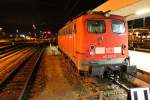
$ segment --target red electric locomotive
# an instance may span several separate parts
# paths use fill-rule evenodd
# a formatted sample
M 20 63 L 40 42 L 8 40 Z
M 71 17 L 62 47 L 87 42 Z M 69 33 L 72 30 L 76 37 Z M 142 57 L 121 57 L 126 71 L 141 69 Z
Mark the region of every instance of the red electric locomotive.
M 59 49 L 73 61 L 77 68 L 79 72 L 87 72 L 93 74 L 91 75 L 96 75 L 103 76 L 105 72 L 106 73 L 114 73 L 119 72 L 124 69 L 129 71 L 131 72 L 134 70 L 128 70 L 133 68 L 129 68 L 128 46 L 128 29 L 126 21 L 124 17 L 116 15 L 110 15 L 109 13 L 97 12 L 87 12 L 75 18 L 71 21 L 70 21 L 63 27 L 59 30 L 58 35 L 58 43 Z

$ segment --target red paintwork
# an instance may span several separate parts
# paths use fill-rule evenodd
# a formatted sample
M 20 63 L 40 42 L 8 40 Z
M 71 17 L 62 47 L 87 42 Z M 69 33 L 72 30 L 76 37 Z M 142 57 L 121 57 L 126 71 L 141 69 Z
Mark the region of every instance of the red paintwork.
M 127 24 L 124 18 L 125 17 L 112 15 L 108 18 L 105 18 L 105 16 L 101 14 L 97 15 L 85 14 L 75 19 L 71 22 L 68 23 L 63 27 L 59 30 L 58 39 L 58 44 L 61 49 L 70 57 L 74 59 L 75 63 L 76 63 L 81 60 L 90 60 L 88 61 L 95 60 L 102 60 L 114 58 L 124 58 L 128 57 L 128 33 Z M 105 21 L 106 28 L 106 32 L 102 34 L 92 34 L 88 33 L 87 28 L 87 20 L 89 20 L 90 19 L 101 19 Z M 120 34 L 120 35 L 112 33 L 111 26 L 111 20 L 114 19 L 118 19 L 124 21 L 125 25 L 126 31 L 124 34 Z M 90 45 L 94 45 L 97 47 L 105 47 L 107 53 L 103 54 L 97 54 L 93 56 L 89 55 L 89 47 Z M 122 53 L 118 54 L 113 53 L 113 49 L 111 48 L 117 47 L 121 47 L 123 43 L 125 46 L 126 44 L 125 52 L 124 56 Z M 62 35 L 64 34 L 61 34 L 65 28 L 70 27 L 74 28 L 74 26 L 76 23 L 76 34 L 73 30 L 70 34 Z M 103 40 L 100 39 L 104 38 L 103 39 Z

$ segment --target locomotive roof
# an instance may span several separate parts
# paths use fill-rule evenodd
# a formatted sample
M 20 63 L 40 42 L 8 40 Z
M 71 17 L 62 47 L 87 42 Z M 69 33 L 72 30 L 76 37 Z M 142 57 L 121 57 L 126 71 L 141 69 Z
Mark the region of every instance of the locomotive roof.
M 66 25 L 70 23 L 75 19 L 79 18 L 80 16 L 87 15 L 100 15 L 105 16 L 106 12 L 107 13 L 109 14 L 110 10 L 109 10 L 105 12 L 101 11 L 89 11 L 83 12 L 78 15 L 67 22 Z M 124 17 L 119 15 L 110 14 L 110 16 L 113 16 Z
M 101 11 L 96 12 L 98 11 L 86 11 L 85 13 L 85 11 L 81 13 L 72 19 L 70 20 L 61 28 L 59 29 L 65 28 L 65 26 L 69 25 L 72 21 L 84 15 L 101 15 L 105 17 L 105 14 L 110 12 L 110 10 L 109 10 L 105 12 Z M 119 15 L 110 14 L 110 17 L 115 16 L 120 17 L 124 17 Z

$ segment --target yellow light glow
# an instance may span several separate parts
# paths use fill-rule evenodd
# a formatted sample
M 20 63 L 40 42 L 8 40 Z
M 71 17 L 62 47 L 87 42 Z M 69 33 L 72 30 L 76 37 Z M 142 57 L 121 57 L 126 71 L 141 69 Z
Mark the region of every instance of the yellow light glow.
M 0 32 L 3 28 L 0 27 Z
M 144 8 L 146 9 L 142 9 L 136 12 L 136 15 L 140 15 L 145 14 L 150 12 L 150 8 Z
M 136 2 L 141 1 L 139 0 L 105 0 L 107 1 L 93 10 L 96 11 L 104 11 L 104 12 L 109 10 L 114 11 L 118 9 L 122 8 L 135 3 Z

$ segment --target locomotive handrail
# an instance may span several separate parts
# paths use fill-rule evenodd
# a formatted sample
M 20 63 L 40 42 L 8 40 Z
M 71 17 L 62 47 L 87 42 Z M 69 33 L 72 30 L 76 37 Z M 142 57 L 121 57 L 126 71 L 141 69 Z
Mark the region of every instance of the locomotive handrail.
M 103 14 L 104 15 L 112 11 L 110 10 L 104 12 L 102 11 L 97 11 L 87 10 L 89 11 L 84 11 L 80 13 L 76 16 L 74 17 L 65 24 L 66 25 L 67 25 L 71 22 L 73 22 L 71 21 L 85 14 Z
M 111 10 L 105 11 L 106 12 L 101 11 L 97 11 L 87 10 L 89 11 L 84 11 L 80 13 L 76 16 L 71 19 L 71 22 L 74 18 L 75 19 L 81 16 L 81 15 L 88 14 L 105 14 L 111 12 Z M 68 20 L 67 24 L 69 22 Z

